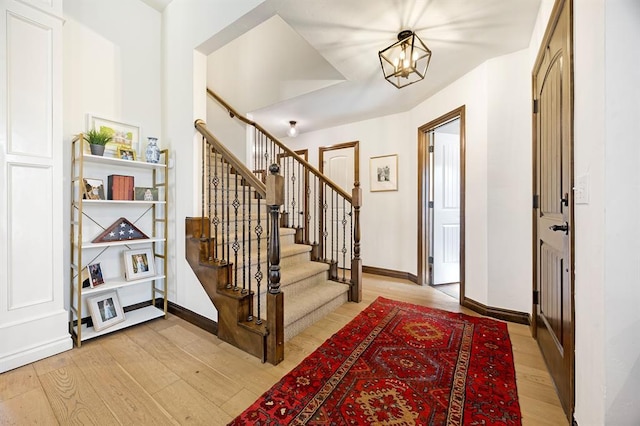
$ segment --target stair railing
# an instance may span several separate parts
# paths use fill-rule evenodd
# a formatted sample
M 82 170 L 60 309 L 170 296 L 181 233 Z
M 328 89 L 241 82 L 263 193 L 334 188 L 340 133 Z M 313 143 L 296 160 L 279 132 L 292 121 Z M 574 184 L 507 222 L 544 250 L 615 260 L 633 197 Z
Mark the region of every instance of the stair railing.
M 280 226 L 296 229 L 296 242 L 312 245 L 312 260 L 327 262 L 330 266 L 330 279 L 350 284 L 349 300 L 356 302 L 361 302 L 362 261 L 360 257 L 360 210 L 362 198 L 360 184 L 356 182 L 351 194 L 348 193 L 255 122 L 241 115 L 212 90 L 207 89 L 207 93 L 228 112 L 230 117 L 252 127 L 252 145 L 248 161 L 249 167 L 257 178 L 263 181 L 268 174 L 268 169 L 271 164 L 278 164 L 284 181 L 283 207 L 280 218 Z
M 279 286 L 280 280 L 280 242 L 278 228 L 282 189 L 277 186 L 282 179 L 278 174 L 278 166 L 274 165 L 267 185 L 259 179 L 209 131 L 204 121 L 196 120 L 195 127 L 202 136 L 202 176 L 200 246 L 200 254 L 208 264 L 231 267 L 224 281 L 224 290 L 250 295 L 253 299 L 247 306 L 245 318 L 238 319 L 261 326 L 265 315 L 268 334 L 267 361 L 276 364 L 283 359 L 284 318 L 282 296 Z M 267 304 L 265 313 L 259 297 L 265 277 L 267 281 Z

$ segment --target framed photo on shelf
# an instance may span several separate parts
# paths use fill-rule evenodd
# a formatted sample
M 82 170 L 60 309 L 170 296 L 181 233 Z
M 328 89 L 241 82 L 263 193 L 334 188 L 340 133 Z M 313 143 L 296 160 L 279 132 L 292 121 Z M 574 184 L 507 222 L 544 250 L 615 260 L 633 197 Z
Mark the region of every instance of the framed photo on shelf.
M 134 192 L 134 199 L 138 201 L 158 201 L 158 188 L 140 187 L 135 187 Z
M 83 199 L 100 200 L 104 200 L 105 196 L 103 180 L 101 179 L 87 178 L 83 178 Z
M 121 322 L 125 320 L 125 316 L 116 291 L 111 291 L 109 292 L 101 293 L 100 295 L 87 299 L 88 308 L 90 313 L 95 331 L 100 331 L 113 325 Z
M 124 251 L 125 275 L 126 280 L 131 281 L 153 276 L 156 276 L 155 260 L 152 248 Z
M 90 277 L 88 267 L 84 267 L 86 268 L 83 268 L 81 274 L 82 284 L 82 288 L 89 288 L 90 286 Z
M 106 132 L 112 136 L 112 141 L 106 145 L 105 156 L 121 158 L 118 151 L 119 147 L 126 149 L 131 150 L 135 153 L 139 152 L 140 127 L 130 124 L 120 122 L 88 114 L 87 115 L 87 130 L 96 129 L 94 130 Z
M 90 282 L 90 288 L 94 288 L 105 283 L 101 268 L 100 263 L 95 263 L 87 266 L 89 272 Z
M 117 158 L 125 160 L 136 160 L 136 152 L 131 147 L 123 146 L 119 146 L 117 150 Z
M 397 154 L 392 155 L 380 156 L 370 158 L 370 192 L 397 191 Z

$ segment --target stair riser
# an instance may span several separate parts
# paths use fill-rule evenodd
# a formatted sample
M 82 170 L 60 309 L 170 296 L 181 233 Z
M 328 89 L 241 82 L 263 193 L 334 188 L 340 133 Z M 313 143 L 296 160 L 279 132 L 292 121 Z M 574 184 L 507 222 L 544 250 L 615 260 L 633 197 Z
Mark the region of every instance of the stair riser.
M 221 230 L 213 237 L 219 249 L 223 244 L 222 242 L 224 237 L 224 245 L 232 245 L 236 237 L 235 232 L 235 228 L 231 228 L 228 235 L 225 227 L 223 235 L 222 230 Z M 295 235 L 285 235 L 280 237 L 280 242 L 281 248 L 287 245 L 291 245 L 295 244 Z M 252 252 L 255 253 L 257 249 L 257 243 L 258 237 L 253 231 L 246 236 L 249 236 L 252 243 Z M 260 236 L 261 244 L 261 248 L 266 250 L 266 246 L 267 234 L 263 232 Z M 241 227 L 239 227 L 238 236 L 239 243 L 242 245 L 243 236 L 241 231 Z M 248 248 L 248 238 L 244 238 L 247 243 L 247 250 Z M 242 248 L 238 251 L 241 252 Z
M 280 290 L 284 292 L 287 299 L 293 298 L 305 293 L 309 289 L 322 283 L 327 280 L 327 271 L 301 280 L 294 283 L 283 284 Z M 267 286 L 261 286 L 260 301 L 264 309 L 266 305 L 266 296 Z M 255 287 L 253 287 L 253 288 L 255 292 Z
M 258 258 L 258 240 L 252 240 L 251 251 L 249 251 L 249 244 L 244 248 L 241 244 L 238 250 L 236 260 L 236 253 L 233 248 L 233 240 L 231 243 L 219 244 L 215 247 L 210 247 L 210 256 L 217 260 L 222 260 L 225 256 L 228 263 L 232 263 L 240 269 L 249 264 L 253 269 L 257 266 L 258 262 L 266 264 L 268 254 L 267 243 L 266 239 L 261 239 L 260 243 L 260 257 Z M 281 246 L 281 259 L 280 264 L 281 266 L 293 264 L 310 260 L 310 250 L 282 250 L 286 246 Z M 295 260 L 288 259 L 293 256 L 297 256 Z
M 303 253 L 299 253 L 282 258 L 280 264 L 281 270 L 288 267 L 298 265 L 310 261 L 309 252 L 305 252 Z M 266 284 L 268 269 L 265 257 L 261 256 L 261 260 L 263 260 L 260 265 L 263 276 L 262 284 Z M 255 281 L 253 277 L 257 271 L 257 257 L 252 259 L 250 274 L 252 278 L 252 286 Z M 243 269 L 243 263 L 240 255 L 239 257 L 237 266 L 238 276 L 238 282 L 241 283 L 241 278 L 243 274 L 242 267 Z M 234 274 L 236 271 L 235 263 L 232 267 Z M 249 275 L 248 268 L 244 275 Z M 233 255 L 230 263 L 233 263 Z
M 299 271 L 294 271 L 292 267 L 286 267 L 281 269 L 281 280 L 280 285 L 282 290 L 287 292 L 287 294 L 294 292 L 297 294 L 301 291 L 322 281 L 326 281 L 329 276 L 329 268 L 318 268 L 318 265 L 326 266 L 315 262 L 303 262 L 310 265 L 303 273 Z M 250 287 L 252 292 L 258 293 L 257 282 L 255 278 L 256 270 L 251 269 L 251 277 L 245 276 L 247 280 L 246 289 Z M 263 276 L 259 293 L 263 296 L 267 291 L 267 271 L 262 269 Z M 239 270 L 239 280 L 237 284 L 242 289 L 242 270 Z M 234 281 L 231 285 L 237 285 Z M 298 264 L 296 268 L 301 267 Z
M 346 292 L 345 292 L 324 305 L 290 324 L 285 324 L 284 337 L 286 342 L 333 311 L 343 304 L 348 302 L 348 297 Z

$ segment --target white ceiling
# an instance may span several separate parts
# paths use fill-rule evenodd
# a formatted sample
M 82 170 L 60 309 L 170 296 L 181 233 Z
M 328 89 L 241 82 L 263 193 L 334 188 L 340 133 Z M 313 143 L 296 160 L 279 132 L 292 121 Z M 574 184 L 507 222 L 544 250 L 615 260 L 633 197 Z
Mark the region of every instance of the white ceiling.
M 161 13 L 172 0 L 140 0 L 149 6 L 159 11 Z
M 262 5 L 211 39 L 207 46 L 221 46 L 208 56 L 208 85 L 241 113 L 250 113 L 254 120 L 278 137 L 284 136 L 290 120 L 297 120 L 300 133 L 408 110 L 488 59 L 528 47 L 540 0 L 266 0 Z M 411 28 L 434 52 L 425 80 L 398 90 L 383 78 L 377 53 L 396 41 L 398 31 Z

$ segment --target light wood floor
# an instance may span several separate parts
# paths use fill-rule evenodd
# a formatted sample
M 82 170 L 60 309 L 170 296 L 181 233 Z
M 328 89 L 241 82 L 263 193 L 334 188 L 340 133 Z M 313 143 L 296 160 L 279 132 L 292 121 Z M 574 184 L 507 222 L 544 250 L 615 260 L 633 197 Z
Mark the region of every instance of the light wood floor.
M 285 360 L 277 366 L 264 364 L 175 316 L 154 321 L 86 342 L 81 347 L 0 375 L 0 425 L 54 425 L 58 424 L 135 425 L 193 424 L 220 425 L 229 422 L 323 342 L 348 322 L 378 296 L 454 311 L 472 312 L 460 308 L 456 300 L 436 290 L 397 280 L 365 274 L 363 300 L 360 304 L 347 303 L 285 345 Z M 568 425 L 536 343 L 530 336 L 528 326 L 508 324 L 513 347 L 519 397 L 524 425 Z

